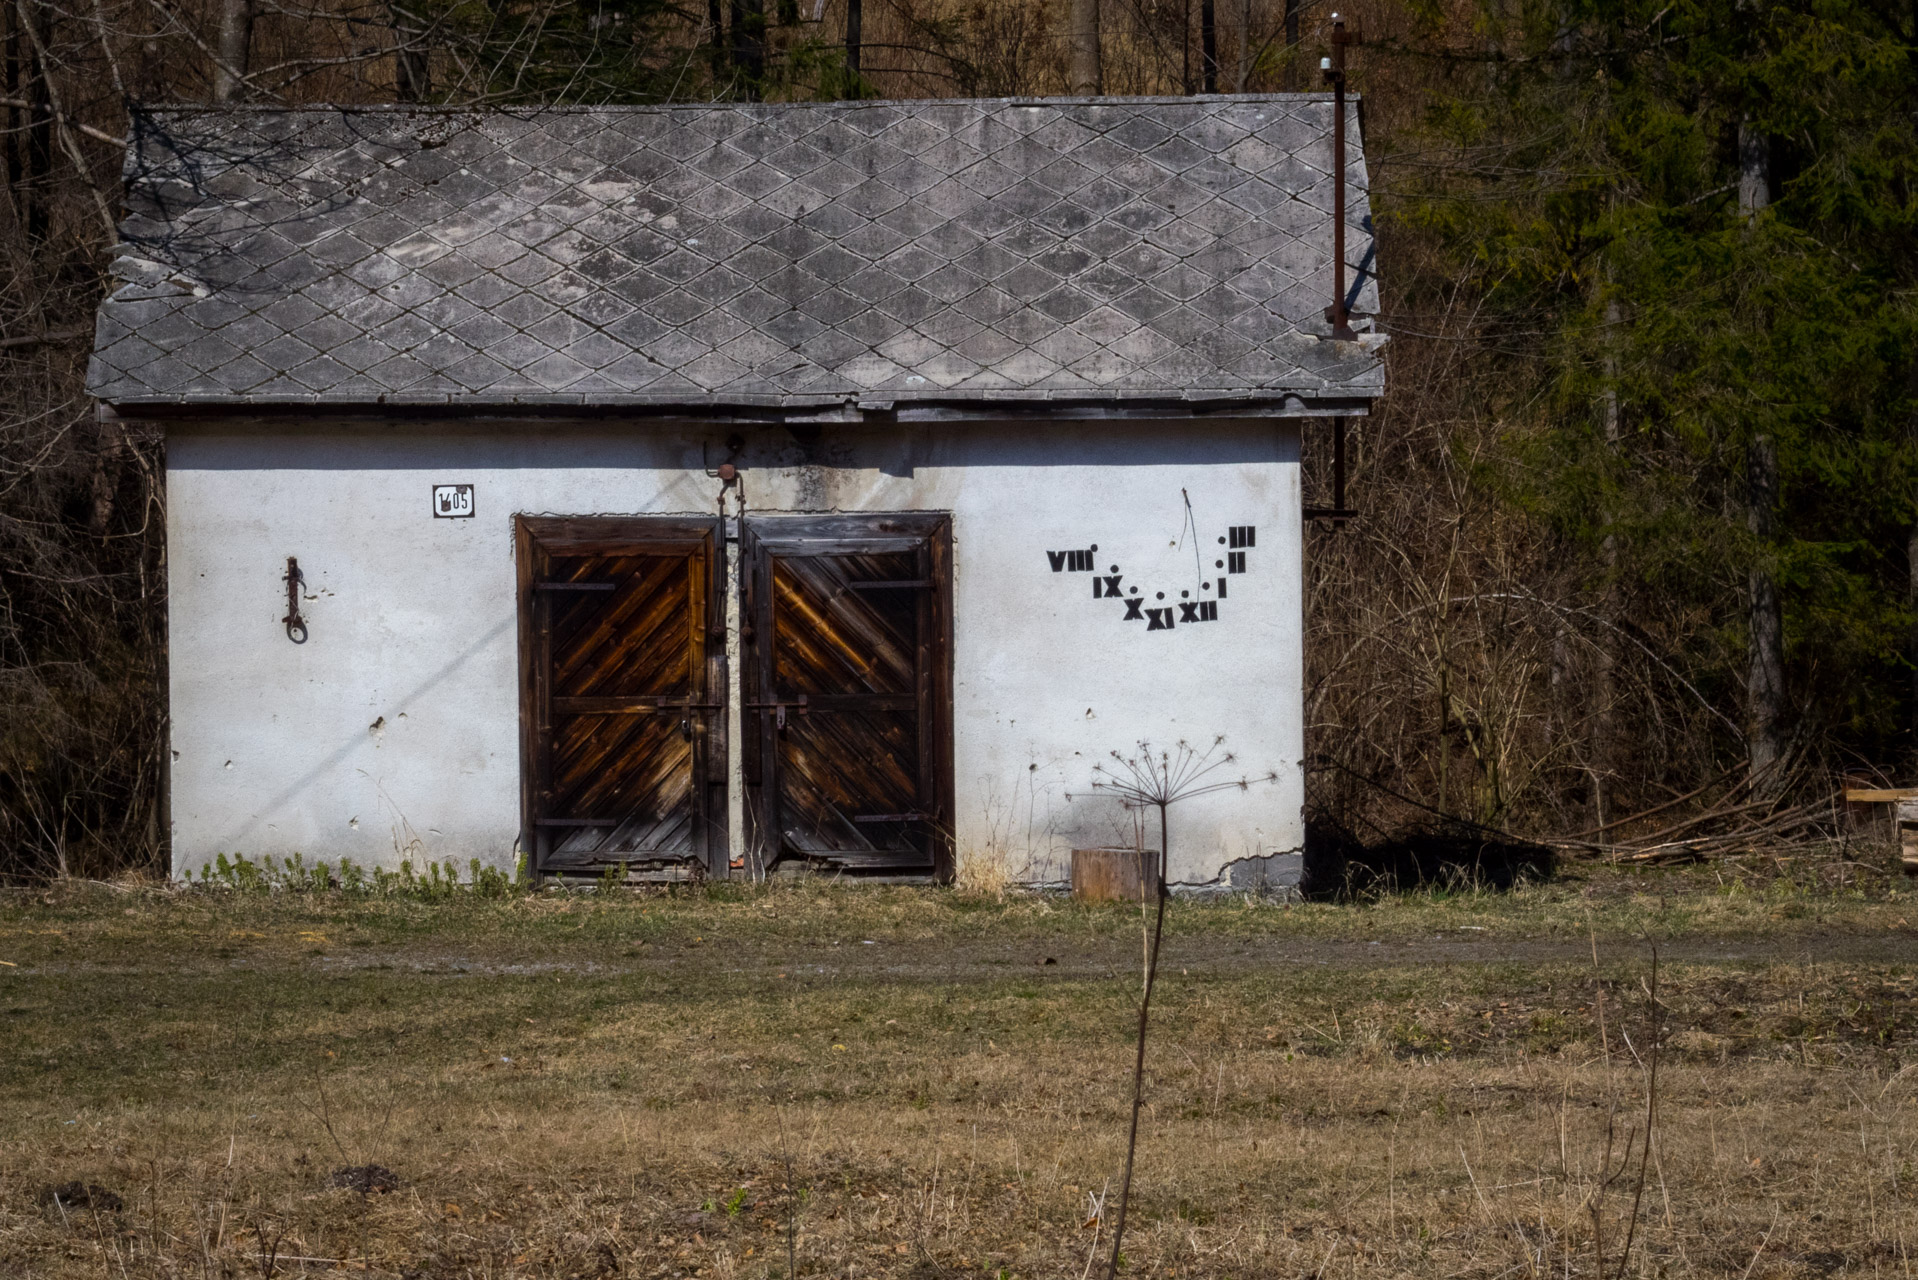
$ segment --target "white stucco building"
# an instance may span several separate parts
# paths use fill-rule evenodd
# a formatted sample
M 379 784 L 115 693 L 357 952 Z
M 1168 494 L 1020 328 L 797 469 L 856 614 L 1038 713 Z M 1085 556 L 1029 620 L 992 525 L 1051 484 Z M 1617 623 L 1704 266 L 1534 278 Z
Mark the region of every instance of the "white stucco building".
M 1264 885 L 1302 849 L 1301 444 L 1309 423 L 1362 414 L 1383 388 L 1362 154 L 1348 119 L 1345 298 L 1357 335 L 1334 336 L 1332 101 L 1295 97 L 739 105 L 514 112 L 217 109 L 146 114 L 132 150 L 119 286 L 102 308 L 91 385 L 106 414 L 163 424 L 167 442 L 172 852 L 177 875 L 227 853 L 391 865 L 449 858 L 550 873 L 745 876 L 801 866 L 870 875 L 945 876 L 965 857 L 1001 858 L 1016 879 L 1058 881 L 1071 848 L 1131 841 L 1133 818 L 1091 783 L 1110 754 L 1186 742 L 1235 757 L 1217 776 L 1254 780 L 1179 808 L 1169 879 L 1184 886 Z

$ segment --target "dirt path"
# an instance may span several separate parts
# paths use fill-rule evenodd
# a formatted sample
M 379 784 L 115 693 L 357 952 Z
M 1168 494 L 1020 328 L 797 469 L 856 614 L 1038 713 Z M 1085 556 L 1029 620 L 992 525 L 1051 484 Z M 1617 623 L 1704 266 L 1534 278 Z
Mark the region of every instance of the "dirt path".
M 58 959 L 18 966 L 13 973 L 110 974 L 148 970 L 293 969 L 338 973 L 383 971 L 487 975 L 587 974 L 608 977 L 654 973 L 673 976 L 770 978 L 789 975 L 818 980 L 870 983 L 940 983 L 1018 978 L 1027 981 L 1085 980 L 1134 971 L 1141 957 L 1137 940 L 956 939 L 899 941 L 882 937 L 820 943 L 747 939 L 694 943 L 665 942 L 617 949 L 494 946 L 449 947 L 443 938 L 403 947 L 383 946 L 303 954 L 261 949 L 197 959 L 170 948 L 149 963 L 125 954 L 105 963 Z M 1483 938 L 1463 931 L 1414 940 L 1257 939 L 1167 935 L 1163 967 L 1192 976 L 1246 976 L 1301 968 L 1556 967 L 1590 965 L 1594 946 L 1589 940 Z M 1883 933 L 1827 933 L 1785 937 L 1682 936 L 1658 941 L 1665 963 L 1731 968 L 1791 964 L 1833 963 L 1901 966 L 1918 963 L 1918 930 Z M 1637 963 L 1649 955 L 1645 942 L 1600 939 L 1597 950 L 1602 966 Z

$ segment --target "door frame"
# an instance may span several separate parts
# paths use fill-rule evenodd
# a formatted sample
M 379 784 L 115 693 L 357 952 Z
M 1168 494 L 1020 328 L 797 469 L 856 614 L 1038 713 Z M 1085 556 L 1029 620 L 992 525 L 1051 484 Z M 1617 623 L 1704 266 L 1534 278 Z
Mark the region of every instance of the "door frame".
M 694 689 L 694 700 L 725 704 L 728 686 L 726 666 L 726 545 L 721 520 L 715 516 L 536 516 L 514 515 L 519 690 L 521 847 L 533 877 L 544 875 L 539 838 L 540 782 L 547 774 L 551 735 L 548 611 L 540 606 L 535 588 L 552 556 L 610 555 L 677 550 L 704 557 L 707 567 L 704 631 L 703 691 Z M 723 709 L 692 714 L 692 816 L 696 864 L 703 844 L 703 874 L 713 879 L 728 875 L 727 801 L 728 751 L 726 714 Z
M 933 879 L 950 884 L 954 873 L 953 629 L 952 518 L 947 511 L 824 515 L 747 514 L 740 522 L 741 614 L 748 642 L 742 645 L 742 695 L 748 702 L 762 698 L 772 683 L 772 637 L 762 625 L 761 608 L 770 609 L 771 557 L 777 553 L 852 554 L 928 549 L 931 587 L 919 596 L 921 660 L 918 664 L 919 777 L 932 818 Z M 742 707 L 742 716 L 759 715 L 758 724 L 742 721 L 742 775 L 746 782 L 745 811 L 751 816 L 762 841 L 776 829 L 777 785 L 768 777 L 777 760 L 774 714 Z M 752 854 L 763 866 L 772 850 L 762 848 Z

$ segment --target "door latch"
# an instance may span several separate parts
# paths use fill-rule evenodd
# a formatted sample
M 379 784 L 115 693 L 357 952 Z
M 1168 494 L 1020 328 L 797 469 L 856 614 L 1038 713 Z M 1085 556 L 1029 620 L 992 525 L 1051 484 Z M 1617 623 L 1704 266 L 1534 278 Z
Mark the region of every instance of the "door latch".
M 801 715 L 809 712 L 808 695 L 801 692 L 795 700 L 773 700 L 758 702 L 750 702 L 745 705 L 750 709 L 774 711 L 776 729 L 784 730 L 787 722 L 787 708 L 791 707 L 796 708 Z

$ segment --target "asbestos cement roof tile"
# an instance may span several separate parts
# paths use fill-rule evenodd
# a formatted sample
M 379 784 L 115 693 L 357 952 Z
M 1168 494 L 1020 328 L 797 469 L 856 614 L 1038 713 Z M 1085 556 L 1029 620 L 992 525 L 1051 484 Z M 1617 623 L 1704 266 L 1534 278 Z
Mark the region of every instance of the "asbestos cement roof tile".
M 1193 99 L 1072 99 L 548 109 L 513 114 L 415 109 L 180 109 L 141 113 L 128 157 L 123 281 L 102 306 L 88 386 L 112 403 L 400 403 L 812 407 L 861 399 L 945 402 L 1369 399 L 1383 388 L 1380 342 L 1330 343 L 1323 314 L 1331 286 L 1331 102 L 1324 94 Z M 1378 305 L 1366 175 L 1355 105 L 1348 119 L 1347 292 L 1362 331 Z

